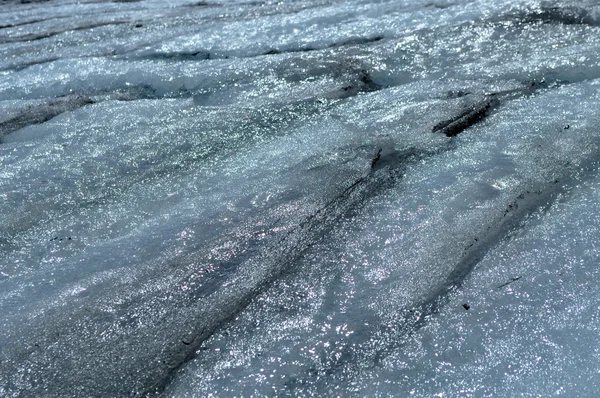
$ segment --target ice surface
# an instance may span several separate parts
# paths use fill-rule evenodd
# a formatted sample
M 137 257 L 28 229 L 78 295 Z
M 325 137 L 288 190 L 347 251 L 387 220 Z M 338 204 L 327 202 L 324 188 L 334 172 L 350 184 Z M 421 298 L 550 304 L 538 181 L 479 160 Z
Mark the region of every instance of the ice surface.
M 0 396 L 419 396 L 424 397 L 545 396 L 595 397 L 600 389 L 599 325 L 600 293 L 594 284 L 598 260 L 600 121 L 600 7 L 594 1 L 378 1 L 336 0 L 167 2 L 159 1 L 4 1 L 0 6 Z

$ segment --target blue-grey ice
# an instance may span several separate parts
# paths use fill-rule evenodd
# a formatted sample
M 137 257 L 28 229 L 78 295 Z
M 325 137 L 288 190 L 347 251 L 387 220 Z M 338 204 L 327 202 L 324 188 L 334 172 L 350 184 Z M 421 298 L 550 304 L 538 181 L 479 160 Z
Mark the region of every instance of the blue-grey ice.
M 204 1 L 4 0 L 0 3 L 0 396 L 5 397 L 598 397 L 600 386 L 600 4 L 593 0 L 431 0 L 208 0 Z

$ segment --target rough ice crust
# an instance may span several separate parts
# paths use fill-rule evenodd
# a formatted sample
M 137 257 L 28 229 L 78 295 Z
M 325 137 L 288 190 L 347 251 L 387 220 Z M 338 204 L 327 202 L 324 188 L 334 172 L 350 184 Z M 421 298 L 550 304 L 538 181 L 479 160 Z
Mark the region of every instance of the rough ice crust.
M 598 340 L 600 293 L 597 288 L 600 130 L 600 8 L 595 2 L 531 1 L 310 1 L 22 1 L 6 0 L 0 10 L 0 396 L 190 396 L 418 396 L 422 397 L 557 396 L 595 397 L 600 389 Z

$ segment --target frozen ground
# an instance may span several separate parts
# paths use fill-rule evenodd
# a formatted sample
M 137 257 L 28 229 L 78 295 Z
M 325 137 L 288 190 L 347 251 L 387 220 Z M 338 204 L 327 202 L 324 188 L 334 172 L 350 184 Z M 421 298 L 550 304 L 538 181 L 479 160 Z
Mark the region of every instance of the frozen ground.
M 348 396 L 447 397 L 596 397 L 600 388 L 600 175 L 600 4 L 596 1 L 338 1 L 334 0 L 234 1 L 1 1 L 0 10 L 0 397 L 86 397 L 157 396 L 179 397 Z

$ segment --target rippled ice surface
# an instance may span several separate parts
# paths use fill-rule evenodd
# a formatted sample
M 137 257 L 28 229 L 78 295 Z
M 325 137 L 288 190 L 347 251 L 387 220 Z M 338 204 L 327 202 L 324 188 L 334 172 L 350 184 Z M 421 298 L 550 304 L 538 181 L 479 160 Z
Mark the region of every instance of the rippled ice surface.
M 600 288 L 598 284 L 600 205 L 600 5 L 593 1 L 325 1 L 34 1 L 3 0 L 0 11 L 0 396 L 97 396 L 240 397 L 285 396 L 596 397 L 600 387 Z

